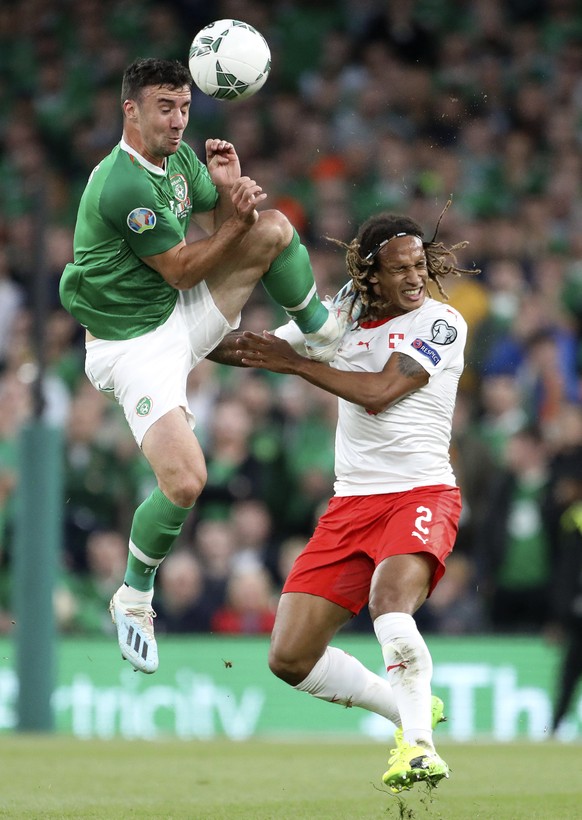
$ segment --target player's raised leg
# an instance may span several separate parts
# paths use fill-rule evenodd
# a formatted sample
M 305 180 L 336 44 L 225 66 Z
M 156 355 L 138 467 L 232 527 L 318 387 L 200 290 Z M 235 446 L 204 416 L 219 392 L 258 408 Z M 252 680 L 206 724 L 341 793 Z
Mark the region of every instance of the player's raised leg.
M 376 713 L 399 725 L 400 721 L 394 696 L 387 681 L 369 670 L 354 657 L 340 649 L 329 644 L 338 629 L 352 617 L 352 612 L 319 596 L 301 593 L 284 593 L 281 597 L 271 641 L 269 667 L 274 674 L 298 690 L 305 692 L 317 698 L 349 707 L 357 706 Z
M 298 327 L 305 339 L 307 355 L 319 361 L 329 361 L 333 358 L 346 331 L 357 317 L 361 306 L 351 287 L 342 290 L 332 301 L 322 302 L 318 293 L 308 252 L 294 229 L 282 213 L 268 209 L 260 213 L 259 219 L 240 244 L 236 256 L 223 261 L 223 265 L 212 274 L 207 283 L 215 303 L 229 322 L 237 322 L 241 310 L 259 280 L 275 302 L 281 306 Z
M 305 336 L 307 355 L 317 361 L 328 362 L 332 360 L 344 334 L 358 314 L 354 304 L 356 296 L 351 288 L 337 295 L 333 301 L 324 306 L 318 295 L 310 260 L 307 250 L 300 240 L 297 232 L 293 229 L 293 235 L 289 244 L 285 249 L 274 261 L 262 280 L 264 287 L 274 300 L 284 308 L 288 316 L 294 321 Z

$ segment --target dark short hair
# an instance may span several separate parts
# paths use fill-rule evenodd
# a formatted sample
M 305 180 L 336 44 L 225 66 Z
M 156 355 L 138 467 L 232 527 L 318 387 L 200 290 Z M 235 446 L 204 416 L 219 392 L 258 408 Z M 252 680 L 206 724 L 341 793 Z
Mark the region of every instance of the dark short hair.
M 173 89 L 181 88 L 193 84 L 189 69 L 177 60 L 170 60 L 155 58 L 138 58 L 125 70 L 122 81 L 121 98 L 122 105 L 126 99 L 139 99 L 142 89 L 151 86 L 166 86 Z

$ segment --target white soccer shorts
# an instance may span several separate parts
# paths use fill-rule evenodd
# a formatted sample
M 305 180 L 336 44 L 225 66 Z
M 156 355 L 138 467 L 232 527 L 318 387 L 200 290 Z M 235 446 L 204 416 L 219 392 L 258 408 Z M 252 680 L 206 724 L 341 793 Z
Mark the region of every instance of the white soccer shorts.
M 188 291 L 180 291 L 174 310 L 164 324 L 154 330 L 136 338 L 119 341 L 97 340 L 86 342 L 85 373 L 97 390 L 113 395 L 122 408 L 135 439 L 140 447 L 147 430 L 159 419 L 175 407 L 183 407 L 193 430 L 196 422 L 187 402 L 186 385 L 188 375 L 198 362 L 214 349 L 226 334 L 240 326 L 240 314 L 235 325 L 230 325 L 216 306 L 205 281 Z

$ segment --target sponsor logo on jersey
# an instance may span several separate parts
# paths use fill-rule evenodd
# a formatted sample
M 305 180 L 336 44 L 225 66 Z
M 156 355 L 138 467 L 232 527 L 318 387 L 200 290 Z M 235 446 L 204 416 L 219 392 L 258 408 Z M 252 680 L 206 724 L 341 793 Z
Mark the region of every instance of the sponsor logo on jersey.
M 137 402 L 135 410 L 138 416 L 143 417 L 147 416 L 151 411 L 153 404 L 152 399 L 148 396 L 144 396 Z
M 421 339 L 417 338 L 412 343 L 412 347 L 419 351 L 423 355 L 430 359 L 435 366 L 440 362 L 441 358 L 437 351 Z
M 437 319 L 433 324 L 431 330 L 431 341 L 438 344 L 445 345 L 451 344 L 457 339 L 457 332 L 456 328 L 448 324 L 445 319 Z
M 133 209 L 128 215 L 127 220 L 128 227 L 135 233 L 140 234 L 155 227 L 156 221 L 156 214 L 150 209 L 142 207 Z

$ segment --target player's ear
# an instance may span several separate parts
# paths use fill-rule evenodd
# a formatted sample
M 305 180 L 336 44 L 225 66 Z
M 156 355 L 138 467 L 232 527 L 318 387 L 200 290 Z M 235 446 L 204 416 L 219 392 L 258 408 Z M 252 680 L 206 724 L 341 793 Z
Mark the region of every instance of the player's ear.
M 123 111 L 126 118 L 133 121 L 137 119 L 137 113 L 136 104 L 134 100 L 128 99 L 123 102 Z

